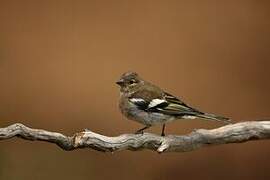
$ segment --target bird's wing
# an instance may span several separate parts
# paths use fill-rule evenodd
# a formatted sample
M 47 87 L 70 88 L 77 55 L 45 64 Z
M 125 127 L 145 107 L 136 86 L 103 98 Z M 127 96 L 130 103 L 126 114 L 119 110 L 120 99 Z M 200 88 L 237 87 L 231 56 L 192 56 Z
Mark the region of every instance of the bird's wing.
M 202 113 L 195 109 L 190 107 L 183 102 L 177 98 L 168 93 L 160 91 L 154 91 L 150 89 L 143 89 L 139 91 L 138 91 L 132 95 L 129 99 L 132 103 L 136 105 L 139 109 L 150 112 L 158 112 L 169 115 L 178 116 L 191 115 L 195 115 L 202 114 Z
M 159 108 L 158 110 L 165 114 L 176 115 L 174 116 L 189 115 L 194 115 L 203 114 L 203 113 L 189 106 L 179 99 L 174 96 L 170 94 L 165 92 L 164 95 L 164 99 L 166 100 L 167 104 L 167 106 L 162 108 Z
M 145 88 L 141 89 L 132 94 L 129 98 L 129 101 L 136 105 L 139 109 L 147 111 L 149 108 L 159 106 L 162 104 L 166 103 L 166 101 L 163 97 L 162 91 L 158 90 L 160 89 L 150 88 Z

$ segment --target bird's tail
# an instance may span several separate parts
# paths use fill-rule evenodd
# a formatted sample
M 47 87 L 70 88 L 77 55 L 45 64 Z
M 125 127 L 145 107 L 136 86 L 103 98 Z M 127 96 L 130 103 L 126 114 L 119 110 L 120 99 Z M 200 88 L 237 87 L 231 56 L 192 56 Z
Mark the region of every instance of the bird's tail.
M 202 118 L 207 120 L 211 120 L 218 121 L 228 124 L 231 124 L 231 120 L 228 118 L 212 114 L 206 113 L 198 115 L 197 116 L 197 117 Z

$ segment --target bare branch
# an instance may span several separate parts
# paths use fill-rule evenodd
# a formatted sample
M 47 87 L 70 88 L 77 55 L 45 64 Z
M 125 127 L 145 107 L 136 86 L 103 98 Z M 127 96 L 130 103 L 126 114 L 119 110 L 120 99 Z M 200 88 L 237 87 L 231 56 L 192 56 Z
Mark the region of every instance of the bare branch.
M 16 136 L 28 140 L 33 140 L 44 141 L 57 144 L 60 147 L 65 150 L 72 150 L 80 148 L 91 148 L 100 151 L 107 152 L 111 152 L 128 149 L 133 151 L 137 150 L 146 149 L 154 150 L 158 152 L 185 152 L 194 150 L 206 146 L 231 143 L 239 143 L 253 140 L 266 139 L 270 139 L 270 121 L 252 121 L 248 122 L 244 122 L 228 125 L 215 129 L 210 130 L 202 129 L 197 130 L 187 135 L 169 135 L 164 137 L 150 133 L 138 134 L 125 134 L 114 137 L 110 137 L 98 134 L 88 130 L 74 134 L 72 137 L 66 136 L 60 133 L 47 131 L 40 129 L 33 129 L 19 123 L 14 124 L 4 128 L 0 128 L 0 140 L 9 139 Z

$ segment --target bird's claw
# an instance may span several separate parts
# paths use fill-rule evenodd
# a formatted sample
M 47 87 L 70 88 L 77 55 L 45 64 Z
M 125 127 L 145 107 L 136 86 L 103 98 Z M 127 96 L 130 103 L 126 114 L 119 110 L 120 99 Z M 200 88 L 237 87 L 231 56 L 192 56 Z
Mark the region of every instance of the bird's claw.
M 145 133 L 141 130 L 139 130 L 135 132 L 135 134 L 139 134 L 143 135 Z

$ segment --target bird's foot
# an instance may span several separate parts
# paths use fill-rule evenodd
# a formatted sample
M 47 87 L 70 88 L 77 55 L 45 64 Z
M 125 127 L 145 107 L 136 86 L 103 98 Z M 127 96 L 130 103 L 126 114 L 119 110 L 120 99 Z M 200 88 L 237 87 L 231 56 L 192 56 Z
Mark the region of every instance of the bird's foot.
M 136 134 L 140 134 L 143 135 L 144 134 L 143 130 L 138 130 L 134 133 Z
M 165 134 L 165 124 L 163 124 L 162 129 L 161 137 L 162 135 L 164 138 Z
M 151 126 L 146 126 L 136 131 L 135 134 L 141 134 L 141 136 L 144 132 L 143 133 L 144 130 L 149 128 Z

